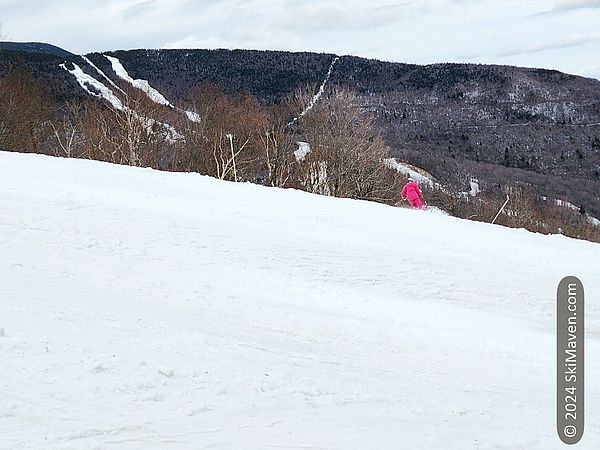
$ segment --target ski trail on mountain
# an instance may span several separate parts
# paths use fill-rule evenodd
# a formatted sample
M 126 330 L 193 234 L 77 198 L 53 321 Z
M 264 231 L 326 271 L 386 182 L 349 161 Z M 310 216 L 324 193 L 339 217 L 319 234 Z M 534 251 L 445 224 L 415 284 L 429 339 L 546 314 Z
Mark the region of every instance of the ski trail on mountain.
M 112 86 L 123 94 L 125 94 L 125 92 L 118 86 L 99 68 L 88 58 L 84 55 L 80 57 L 88 64 L 98 72 L 103 78 L 109 82 Z
M 143 91 L 154 102 L 182 112 L 187 118 L 189 120 L 193 122 L 200 122 L 201 118 L 196 112 L 179 108 L 174 105 L 161 93 L 156 89 L 151 86 L 147 80 L 139 79 L 133 79 L 129 74 L 119 59 L 105 54 L 104 56 L 110 61 L 113 69 L 118 77 L 129 83 L 133 86 Z M 99 72 L 105 76 L 101 71 Z
M 139 79 L 135 79 L 131 77 L 118 58 L 104 54 L 104 57 L 108 59 L 110 62 L 114 71 L 118 77 L 128 82 L 134 87 L 139 89 L 146 93 L 149 98 L 156 103 L 172 108 L 174 107 L 160 92 L 151 86 L 147 80 Z
M 335 65 L 340 59 L 340 57 L 335 56 L 330 65 L 327 73 L 325 78 L 318 91 L 311 100 L 305 110 L 301 112 L 299 116 L 293 119 L 289 124 L 293 124 L 301 118 L 312 109 L 315 105 L 320 99 L 324 92 L 332 72 Z
M 64 63 L 59 66 L 74 76 L 82 88 L 89 94 L 95 97 L 105 99 L 116 109 L 122 111 L 126 109 L 120 99 L 115 95 L 113 91 L 104 84 L 82 70 L 77 64 L 73 63 L 74 69 L 72 70 L 68 69 Z M 100 93 L 94 92 L 88 88 L 91 87 L 95 89 Z
M 74 69 L 72 70 L 68 69 L 64 63 L 59 66 L 72 74 L 83 89 L 89 94 L 97 98 L 101 98 L 106 100 L 116 109 L 120 111 L 132 113 L 136 119 L 143 123 L 150 133 L 156 123 L 165 130 L 165 138 L 168 142 L 173 143 L 179 141 L 184 140 L 184 136 L 179 133 L 173 126 L 167 123 L 155 120 L 155 119 L 141 116 L 138 112 L 124 105 L 122 101 L 117 97 L 111 89 L 95 78 L 83 71 L 77 64 L 73 63 Z M 100 69 L 96 68 L 100 74 L 106 76 Z M 100 93 L 93 92 L 89 87 L 93 88 Z M 118 86 L 119 91 L 123 92 Z M 90 66 L 95 67 L 92 63 Z

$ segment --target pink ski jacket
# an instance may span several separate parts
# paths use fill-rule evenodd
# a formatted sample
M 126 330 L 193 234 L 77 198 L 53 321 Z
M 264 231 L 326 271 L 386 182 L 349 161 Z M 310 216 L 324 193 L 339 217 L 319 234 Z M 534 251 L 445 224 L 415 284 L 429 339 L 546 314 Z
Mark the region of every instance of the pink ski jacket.
M 401 192 L 401 195 L 403 199 L 414 200 L 420 197 L 422 194 L 416 182 L 414 181 L 409 181 L 403 188 Z

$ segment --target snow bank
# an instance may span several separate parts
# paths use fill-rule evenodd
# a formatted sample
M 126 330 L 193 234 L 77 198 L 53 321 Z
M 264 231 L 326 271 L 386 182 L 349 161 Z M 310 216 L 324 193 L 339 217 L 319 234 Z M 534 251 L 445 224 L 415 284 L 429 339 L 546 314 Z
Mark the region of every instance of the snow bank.
M 555 433 L 555 297 L 557 282 L 568 273 L 579 276 L 585 285 L 587 318 L 586 433 L 578 448 L 595 449 L 600 439 L 600 360 L 600 290 L 599 245 L 558 236 L 549 236 L 383 205 L 212 179 L 194 174 L 167 173 L 87 161 L 0 152 L 0 283 L 2 290 L 0 305 L 0 393 L 0 448 L 57 449 L 264 449 L 268 448 L 409 449 L 563 449 Z

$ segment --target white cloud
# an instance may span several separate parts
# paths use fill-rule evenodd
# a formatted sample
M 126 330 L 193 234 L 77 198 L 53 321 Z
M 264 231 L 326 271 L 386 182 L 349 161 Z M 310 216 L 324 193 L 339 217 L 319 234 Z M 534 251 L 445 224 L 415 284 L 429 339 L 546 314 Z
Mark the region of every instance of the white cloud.
M 590 78 L 595 78 L 600 80 L 600 63 L 593 65 L 586 67 L 585 67 L 574 72 L 575 74 Z
M 116 49 L 147 48 L 251 48 L 348 54 L 409 63 L 462 62 L 495 63 L 555 68 L 572 72 L 587 66 L 600 50 L 597 29 L 600 22 L 600 0 L 542 0 L 534 2 L 514 0 L 334 0 L 82 0 L 75 2 L 64 0 L 0 0 L 0 14 L 5 33 L 15 40 L 49 42 L 78 53 Z
M 553 50 L 574 47 L 596 42 L 600 42 L 600 32 L 591 32 L 587 33 L 575 33 L 565 37 L 558 41 L 538 43 L 532 44 L 524 48 L 515 49 L 501 53 L 498 56 L 504 57 L 524 54 L 528 54 L 540 52 L 548 50 Z
M 565 11 L 586 8 L 600 8 L 600 0 L 555 0 L 553 9 L 556 11 Z

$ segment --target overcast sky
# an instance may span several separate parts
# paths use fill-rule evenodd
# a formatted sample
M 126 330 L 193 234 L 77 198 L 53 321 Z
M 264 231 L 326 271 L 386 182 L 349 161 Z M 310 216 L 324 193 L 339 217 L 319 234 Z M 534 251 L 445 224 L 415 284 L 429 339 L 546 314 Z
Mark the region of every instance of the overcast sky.
M 600 0 L 256 0 L 0 0 L 0 18 L 3 33 L 8 40 L 48 42 L 78 54 L 96 51 L 143 48 L 234 48 L 324 52 L 355 55 L 391 61 L 424 64 L 439 62 L 470 62 L 553 68 L 600 79 Z

